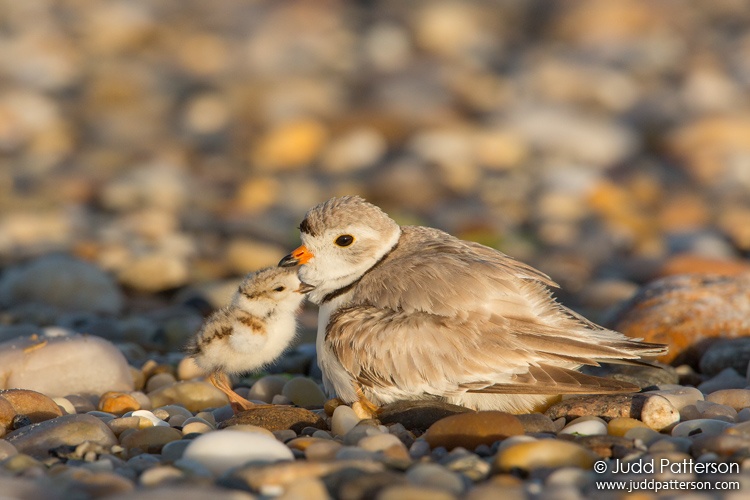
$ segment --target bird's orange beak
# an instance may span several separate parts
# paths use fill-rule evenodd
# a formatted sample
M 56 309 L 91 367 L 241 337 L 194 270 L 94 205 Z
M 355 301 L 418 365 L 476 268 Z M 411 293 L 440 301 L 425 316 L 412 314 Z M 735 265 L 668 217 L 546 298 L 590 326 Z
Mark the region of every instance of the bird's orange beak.
M 292 267 L 298 265 L 302 265 L 308 262 L 314 255 L 303 245 L 293 251 L 293 252 L 281 259 L 279 263 L 279 267 Z

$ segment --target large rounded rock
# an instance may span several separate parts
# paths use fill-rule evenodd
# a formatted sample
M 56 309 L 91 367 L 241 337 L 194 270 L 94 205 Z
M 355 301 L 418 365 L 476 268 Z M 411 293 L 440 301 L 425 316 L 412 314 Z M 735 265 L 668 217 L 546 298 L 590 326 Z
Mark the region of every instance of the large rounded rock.
M 490 445 L 496 441 L 504 439 L 510 436 L 524 434 L 524 427 L 520 420 L 515 416 L 508 413 L 497 411 L 483 411 L 479 412 L 464 413 L 447 417 L 434 423 L 423 436 L 432 448 L 442 446 L 451 449 L 459 446 L 471 450 L 482 444 Z
M 116 314 L 122 309 L 123 303 L 122 295 L 114 280 L 100 269 L 86 262 L 66 256 L 57 255 L 39 258 L 27 265 L 9 269 L 0 280 L 0 304 L 12 306 L 26 304 L 30 302 L 54 306 L 64 310 L 89 311 Z
M 225 430 L 205 434 L 195 439 L 185 450 L 183 457 L 194 460 L 202 464 L 217 475 L 248 462 L 258 462 L 269 463 L 284 460 L 294 460 L 294 455 L 288 447 L 271 437 L 258 433 L 253 433 L 231 430 Z
M 45 335 L 24 337 L 0 343 L 0 364 L 3 368 L 4 376 L 0 382 L 0 388 L 22 388 L 36 391 L 51 397 L 64 396 L 70 394 L 89 394 L 100 395 L 108 390 L 133 391 L 133 379 L 127 361 L 120 351 L 110 342 L 99 337 L 65 332 L 49 329 Z
M 660 357 L 661 361 L 677 364 L 687 363 L 696 366 L 707 345 L 718 337 L 736 337 L 750 335 L 750 323 L 746 320 L 750 314 L 750 272 L 735 276 L 695 275 L 680 275 L 667 277 L 653 282 L 643 288 L 619 310 L 611 326 L 631 337 L 644 338 L 647 342 L 665 343 L 670 346 L 669 353 Z
M 47 458 L 49 450 L 64 445 L 76 446 L 87 441 L 106 447 L 110 447 L 117 444 L 117 439 L 114 434 L 102 420 L 87 414 L 77 414 L 63 416 L 21 428 L 8 434 L 5 439 L 16 447 L 17 451 L 39 458 Z

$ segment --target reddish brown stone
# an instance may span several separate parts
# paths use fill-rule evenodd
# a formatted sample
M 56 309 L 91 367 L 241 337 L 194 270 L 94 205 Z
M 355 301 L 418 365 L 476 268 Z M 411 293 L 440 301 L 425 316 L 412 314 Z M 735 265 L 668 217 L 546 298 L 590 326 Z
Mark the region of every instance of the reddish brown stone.
M 750 262 L 741 260 L 730 260 L 705 257 L 699 255 L 687 254 L 679 254 L 667 260 L 661 268 L 659 272 L 659 276 L 669 276 L 683 274 L 713 274 L 727 276 L 734 276 L 745 273 L 750 273 Z
M 141 409 L 140 403 L 131 395 L 125 393 L 114 391 L 109 391 L 102 395 L 97 406 L 99 410 L 117 415 L 122 415 L 127 412 Z
M 658 359 L 664 362 L 678 364 L 686 363 L 696 366 L 707 345 L 718 338 L 731 338 L 750 335 L 750 272 L 734 276 L 702 275 L 697 274 L 670 276 L 653 282 L 643 288 L 621 308 L 610 325 L 614 329 L 620 331 L 631 337 L 642 338 L 648 342 L 669 344 L 670 352 Z
M 36 423 L 58 417 L 63 414 L 59 406 L 51 399 L 45 395 L 35 391 L 23 389 L 9 389 L 0 391 L 0 396 L 12 406 L 16 414 L 25 415 L 30 419 L 32 423 Z
M 496 441 L 504 439 L 510 436 L 524 434 L 524 428 L 522 423 L 515 415 L 498 411 L 482 411 L 476 412 L 462 413 L 450 416 L 437 421 L 428 429 L 424 436 L 432 448 L 443 446 L 450 450 L 459 446 L 472 450 L 482 444 L 490 445 Z

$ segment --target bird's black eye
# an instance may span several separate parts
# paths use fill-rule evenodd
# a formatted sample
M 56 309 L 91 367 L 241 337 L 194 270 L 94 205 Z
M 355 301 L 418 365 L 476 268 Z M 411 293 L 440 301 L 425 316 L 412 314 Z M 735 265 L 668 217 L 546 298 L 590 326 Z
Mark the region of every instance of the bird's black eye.
M 341 247 L 346 247 L 352 244 L 354 240 L 354 237 L 350 235 L 346 234 L 345 235 L 341 235 L 337 237 L 335 241 L 336 245 L 340 246 Z
M 275 287 L 274 291 L 278 292 L 282 292 L 286 289 L 285 288 L 284 286 L 280 286 L 276 288 Z

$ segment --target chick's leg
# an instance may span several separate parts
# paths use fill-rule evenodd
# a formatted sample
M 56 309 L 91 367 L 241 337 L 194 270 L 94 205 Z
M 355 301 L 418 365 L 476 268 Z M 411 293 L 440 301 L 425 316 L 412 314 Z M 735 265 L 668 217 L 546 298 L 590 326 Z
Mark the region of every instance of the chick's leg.
M 269 408 L 274 405 L 261 405 L 255 404 L 238 395 L 232 388 L 229 378 L 225 373 L 219 372 L 213 372 L 207 379 L 218 389 L 227 395 L 231 406 L 235 414 L 240 413 L 238 412 L 262 408 Z

